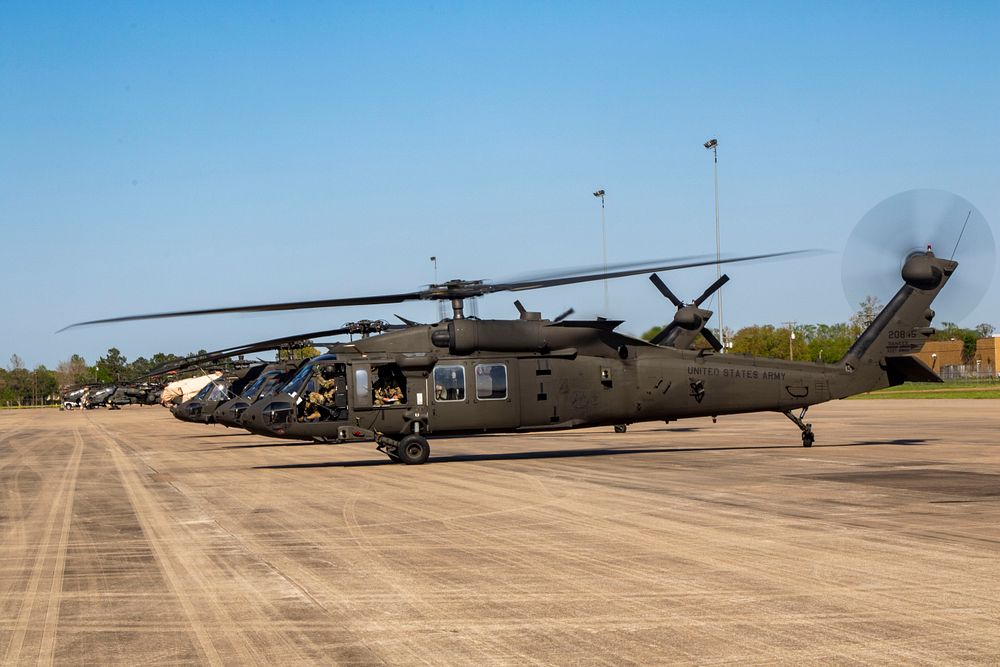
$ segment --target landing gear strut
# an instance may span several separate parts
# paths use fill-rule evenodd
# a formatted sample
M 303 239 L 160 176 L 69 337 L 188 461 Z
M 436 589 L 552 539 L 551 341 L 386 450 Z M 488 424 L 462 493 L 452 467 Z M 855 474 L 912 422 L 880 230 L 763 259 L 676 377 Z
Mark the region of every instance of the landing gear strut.
M 790 411 L 783 411 L 784 415 L 799 427 L 802 432 L 802 441 L 803 447 L 811 447 L 815 439 L 812 429 L 812 425 L 804 422 L 803 419 L 809 407 L 803 407 L 797 416 Z

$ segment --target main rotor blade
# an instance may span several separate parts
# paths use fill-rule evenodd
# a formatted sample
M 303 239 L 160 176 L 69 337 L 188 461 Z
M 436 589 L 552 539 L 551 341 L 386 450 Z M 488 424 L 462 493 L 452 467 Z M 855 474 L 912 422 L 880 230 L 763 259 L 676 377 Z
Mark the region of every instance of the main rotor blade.
M 729 275 L 724 274 L 705 290 L 693 303 L 695 306 L 699 306 L 716 291 L 730 280 Z
M 424 290 L 392 294 L 244 306 L 167 312 L 99 319 L 72 324 L 58 331 L 88 325 L 214 314 L 280 311 L 348 306 L 388 304 L 414 300 L 444 299 L 449 300 L 466 299 L 502 291 L 520 291 L 617 278 L 657 271 L 668 271 L 722 263 L 733 263 L 819 253 L 815 250 L 798 250 L 720 259 L 704 257 L 663 260 L 656 264 L 621 270 L 561 276 L 552 278 L 486 284 L 479 281 L 454 281 L 440 285 L 433 285 Z
M 650 280 L 657 288 L 675 307 L 680 308 L 685 304 L 678 298 L 674 294 L 656 273 L 652 273 L 649 278 Z
M 490 293 L 502 291 L 521 291 L 611 279 L 652 272 L 658 272 L 676 270 L 723 263 L 734 263 L 817 253 L 822 251 L 814 250 L 798 250 L 773 253 L 768 253 L 721 259 L 709 258 L 630 269 L 625 270 L 594 273 L 587 275 L 577 275 L 558 278 L 521 282 L 514 282 L 481 285 L 484 293 Z
M 76 323 L 60 329 L 57 333 L 73 328 L 90 325 L 142 320 L 169 318 L 201 315 L 235 313 L 264 312 L 349 306 L 390 304 L 426 298 L 424 291 L 393 294 L 293 302 L 244 306 L 166 312 L 99 319 Z

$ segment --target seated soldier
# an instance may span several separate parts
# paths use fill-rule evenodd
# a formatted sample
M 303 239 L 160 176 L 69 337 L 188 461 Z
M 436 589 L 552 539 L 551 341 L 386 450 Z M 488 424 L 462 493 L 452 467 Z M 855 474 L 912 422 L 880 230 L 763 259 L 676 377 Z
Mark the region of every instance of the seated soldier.
M 315 379 L 315 389 L 309 392 L 303 412 L 303 421 L 316 421 L 329 419 L 332 415 L 331 407 L 335 404 L 336 382 L 333 368 L 323 368 Z
M 317 421 L 322 417 L 321 408 L 325 398 L 319 392 L 313 391 L 308 394 L 303 411 L 303 421 Z
M 398 403 L 403 400 L 403 394 L 398 383 L 389 370 L 384 368 L 379 370 L 379 379 L 376 381 L 373 396 L 373 401 L 375 405 L 385 405 Z

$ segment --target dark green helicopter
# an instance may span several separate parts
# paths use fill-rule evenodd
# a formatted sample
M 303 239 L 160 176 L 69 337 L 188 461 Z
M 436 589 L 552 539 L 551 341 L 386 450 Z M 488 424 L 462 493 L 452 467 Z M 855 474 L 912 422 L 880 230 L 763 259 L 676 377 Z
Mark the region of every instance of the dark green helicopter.
M 456 280 L 407 293 L 129 316 L 81 323 L 86 324 L 218 313 L 256 312 L 439 299 L 451 302 L 453 318 L 342 344 L 300 366 L 292 379 L 275 393 L 257 400 L 243 411 L 239 423 L 257 433 L 329 443 L 372 441 L 392 460 L 416 465 L 427 461 L 430 449 L 427 438 L 439 435 L 552 430 L 765 411 L 781 412 L 799 428 L 804 447 L 814 444 L 813 428 L 803 418 L 812 405 L 910 381 L 941 381 L 935 373 L 914 355 L 934 331 L 930 324 L 935 314 L 930 305 L 958 269 L 957 261 L 940 258 L 920 239 L 917 251 L 909 241 L 899 261 L 899 289 L 841 359 L 833 363 L 797 362 L 722 353 L 717 340 L 704 326 L 707 311 L 700 309 L 703 297 L 688 305 L 673 298 L 678 313 L 657 340 L 648 342 L 616 331 L 621 320 L 548 320 L 519 306 L 518 320 L 466 320 L 463 311 L 464 299 L 502 291 L 521 291 L 653 272 L 650 278 L 668 299 L 672 295 L 655 273 L 717 263 L 717 259 L 696 259 L 635 268 L 498 283 Z M 681 333 L 705 336 L 712 348 L 692 350 L 660 345 Z M 722 259 L 722 264 L 802 254 L 791 252 Z
M 406 327 L 381 321 L 362 320 L 349 323 L 340 328 L 282 337 L 204 353 L 169 362 L 151 372 L 158 374 L 170 371 L 176 372 L 195 367 L 201 369 L 218 367 L 218 362 L 236 357 L 235 369 L 226 377 L 211 382 L 195 396 L 171 409 L 173 415 L 180 420 L 201 423 L 220 423 L 232 427 L 240 427 L 238 419 L 243 410 L 262 395 L 266 395 L 283 385 L 302 362 L 294 360 L 296 353 L 308 347 L 330 347 L 333 343 L 312 342 L 313 338 L 351 334 L 365 337 L 372 334 Z M 272 363 L 261 362 L 254 364 L 244 361 L 244 356 L 269 350 L 278 350 L 279 361 Z

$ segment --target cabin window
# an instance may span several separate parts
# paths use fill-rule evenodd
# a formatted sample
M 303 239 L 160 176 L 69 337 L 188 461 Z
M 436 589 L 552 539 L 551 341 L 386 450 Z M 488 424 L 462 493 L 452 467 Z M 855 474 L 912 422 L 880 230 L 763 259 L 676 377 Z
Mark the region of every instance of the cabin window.
M 370 384 L 369 373 L 367 369 L 355 369 L 355 397 L 358 402 L 367 402 L 370 395 Z
M 437 366 L 434 370 L 434 396 L 437 401 L 465 401 L 465 370 L 463 366 L 456 365 L 454 366 Z
M 476 394 L 478 399 L 485 400 L 498 400 L 507 398 L 507 367 L 503 364 L 480 364 L 475 366 L 476 380 Z

